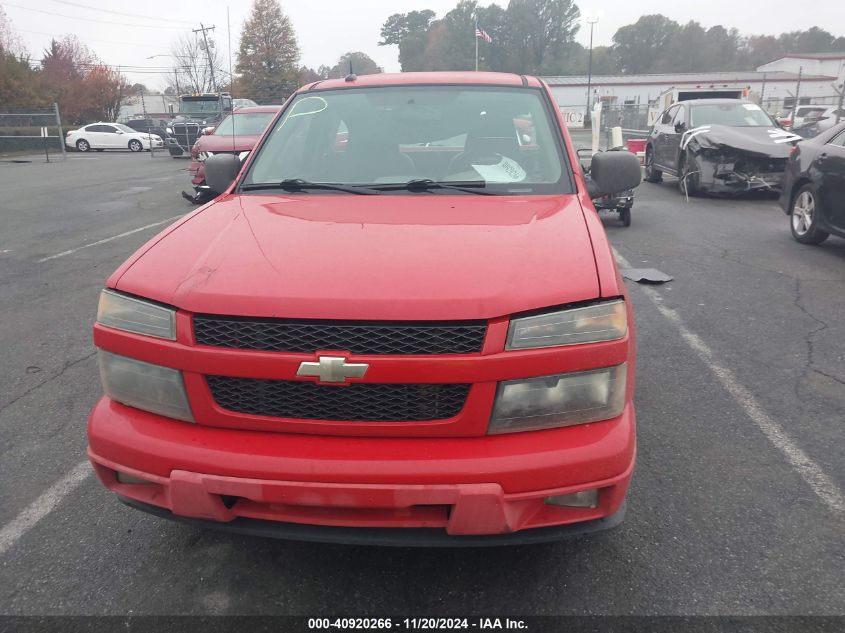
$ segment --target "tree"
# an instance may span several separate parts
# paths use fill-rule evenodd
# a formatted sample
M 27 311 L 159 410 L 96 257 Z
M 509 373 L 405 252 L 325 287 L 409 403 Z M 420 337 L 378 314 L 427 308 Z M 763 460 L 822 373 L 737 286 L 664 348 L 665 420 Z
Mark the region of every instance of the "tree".
M 118 71 L 104 64 L 83 44 L 73 35 L 69 35 L 58 41 L 54 39 L 44 53 L 41 63 L 42 69 L 38 76 L 46 102 L 59 102 L 63 119 L 73 124 L 85 123 L 94 120 L 115 120 L 118 116 L 120 105 L 130 90 L 130 85 Z
M 298 72 L 298 85 L 305 85 L 325 78 L 325 76 L 321 74 L 316 70 L 310 67 L 302 66 Z
M 505 43 L 510 52 L 507 70 L 520 73 L 541 74 L 554 74 L 565 62 L 569 51 L 573 48 L 574 38 L 579 28 L 580 9 L 570 0 L 510 0 L 506 12 L 507 31 L 508 37 Z
M 241 96 L 264 101 L 278 102 L 286 97 L 297 87 L 299 50 L 295 33 L 289 19 L 283 12 L 277 0 L 254 0 L 252 11 L 242 30 L 238 58 L 237 71 L 240 75 L 240 82 L 243 92 Z
M 814 26 L 806 31 L 797 31 L 781 34 L 779 40 L 787 53 L 804 53 L 831 52 L 844 49 L 843 38 L 836 38 L 827 31 L 816 26 Z
M 435 17 L 435 13 L 429 9 L 420 11 L 412 11 L 406 14 L 394 14 L 388 17 L 381 30 L 381 40 L 378 46 L 393 45 L 398 46 L 400 66 L 403 72 L 422 70 L 423 55 L 427 45 L 430 26 Z
M 21 39 L 15 30 L 10 19 L 0 5 L 0 55 L 10 55 L 18 57 L 24 57 L 27 53 L 26 49 Z
M 173 71 L 165 76 L 166 83 L 180 93 L 196 93 L 215 92 L 225 81 L 222 66 L 213 38 L 208 37 L 208 52 L 206 52 L 204 39 L 195 35 L 181 35 L 171 46 L 171 58 L 173 62 Z
M 337 63 L 326 73 L 326 78 L 341 78 L 347 76 L 350 71 L 350 60 L 351 64 L 352 72 L 357 75 L 361 75 L 378 74 L 383 72 L 382 68 L 378 66 L 374 60 L 364 53 L 359 51 L 350 51 L 340 57 Z
M 5 107 L 41 105 L 46 106 L 52 102 L 45 90 L 41 76 L 27 61 L 9 52 L 0 52 L 0 104 Z
M 121 105 L 127 95 L 133 94 L 131 86 L 119 72 L 105 65 L 96 65 L 87 72 L 82 82 L 85 98 L 84 109 L 81 114 L 84 120 L 96 120 L 113 121 L 117 120 Z
M 744 37 L 740 54 L 749 68 L 755 68 L 785 55 L 787 52 L 777 37 L 767 35 Z
M 437 37 L 429 39 L 424 53 L 425 65 L 424 70 L 474 70 L 475 32 L 475 17 L 478 6 L 476 0 L 459 0 L 455 7 L 440 20 L 433 24 L 431 34 Z
M 613 50 L 619 68 L 625 73 L 631 74 L 655 72 L 658 60 L 663 60 L 667 55 L 670 44 L 678 34 L 680 27 L 676 22 L 659 14 L 641 16 L 636 23 L 619 28 L 613 36 Z
M 59 103 L 63 118 L 72 123 L 85 122 L 84 112 L 89 109 L 89 98 L 82 83 L 85 75 L 98 61 L 93 53 L 73 35 L 67 35 L 61 40 L 52 39 L 50 45 L 44 52 L 41 62 L 42 70 L 40 74 L 51 100 Z

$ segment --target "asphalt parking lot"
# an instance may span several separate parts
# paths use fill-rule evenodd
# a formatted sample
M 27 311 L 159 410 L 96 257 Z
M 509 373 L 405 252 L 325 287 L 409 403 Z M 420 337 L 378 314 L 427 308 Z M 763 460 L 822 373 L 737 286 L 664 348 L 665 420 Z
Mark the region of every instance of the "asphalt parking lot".
M 832 238 L 818 248 L 799 245 L 790 236 L 786 218 L 771 196 L 744 200 L 683 199 L 672 181 L 639 187 L 630 229 L 608 214 L 604 224 L 620 257 L 634 267 L 654 267 L 675 277 L 671 283 L 646 288 L 632 284 L 639 338 L 637 404 L 640 452 L 624 523 L 618 530 L 550 545 L 478 550 L 380 549 L 297 543 L 236 537 L 162 521 L 126 508 L 101 487 L 85 464 L 85 418 L 101 392 L 90 331 L 102 281 L 133 251 L 173 219 L 193 209 L 178 193 L 189 186 L 186 160 L 127 154 L 75 155 L 61 163 L 0 164 L 0 532 L 0 614 L 398 614 L 845 614 L 842 571 L 845 567 L 845 464 L 842 447 L 845 401 L 845 240 Z

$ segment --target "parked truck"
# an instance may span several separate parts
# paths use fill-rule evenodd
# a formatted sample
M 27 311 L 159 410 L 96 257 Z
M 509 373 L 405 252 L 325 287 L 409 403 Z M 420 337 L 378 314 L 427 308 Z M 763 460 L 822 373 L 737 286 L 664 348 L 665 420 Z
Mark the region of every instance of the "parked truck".
M 210 93 L 183 95 L 179 97 L 179 110 L 176 116 L 168 128 L 167 147 L 172 157 L 190 156 L 190 149 L 206 127 L 214 127 L 228 114 L 233 111 L 233 102 L 230 93 Z
M 673 87 L 662 92 L 649 108 L 647 123 L 649 127 L 653 126 L 660 114 L 676 102 L 697 99 L 739 99 L 748 98 L 750 90 L 748 85 L 733 85 L 725 84 L 719 86 L 713 85 L 689 87 Z

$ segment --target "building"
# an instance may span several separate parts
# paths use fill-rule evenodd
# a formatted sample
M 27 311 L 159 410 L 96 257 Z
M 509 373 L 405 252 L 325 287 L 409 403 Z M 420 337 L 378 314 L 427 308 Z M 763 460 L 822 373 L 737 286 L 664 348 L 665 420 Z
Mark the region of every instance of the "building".
M 179 110 L 179 101 L 178 97 L 160 94 L 155 95 L 145 95 L 143 100 L 138 96 L 132 96 L 125 99 L 121 104 L 118 117 L 118 121 L 124 122 L 131 119 L 143 117 L 143 113 L 146 111 L 147 116 L 151 118 L 172 118 L 173 114 Z
M 798 71 L 771 69 L 751 71 L 592 76 L 590 80 L 591 103 L 601 100 L 606 106 L 622 106 L 646 108 L 663 93 L 674 88 L 692 90 L 708 89 L 743 90 L 748 98 L 759 103 L 772 113 L 786 112 L 795 105 L 795 91 L 799 91 L 799 103 L 837 103 L 839 98 L 834 86 L 839 83 L 835 72 L 845 59 L 845 54 L 839 54 L 839 58 L 827 57 L 819 61 L 823 74 L 804 68 L 802 72 L 800 91 L 798 85 Z M 559 105 L 565 108 L 586 107 L 588 76 L 569 76 L 544 77 Z M 777 60 L 766 65 L 778 64 L 793 57 Z
M 778 71 L 798 73 L 800 69 L 803 75 L 810 75 L 829 76 L 837 78 L 840 85 L 845 79 L 845 52 L 824 53 L 791 54 L 765 64 L 756 69 L 762 72 Z

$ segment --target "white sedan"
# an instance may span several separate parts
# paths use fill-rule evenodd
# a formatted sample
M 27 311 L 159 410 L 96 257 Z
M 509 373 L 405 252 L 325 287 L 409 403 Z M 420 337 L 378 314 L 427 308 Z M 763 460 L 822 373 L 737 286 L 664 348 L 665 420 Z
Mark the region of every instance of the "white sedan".
M 100 151 L 107 149 L 127 149 L 133 152 L 148 150 L 152 147 L 163 148 L 164 144 L 160 136 L 146 133 L 139 132 L 123 124 L 97 122 L 99 123 L 90 124 L 76 130 L 71 130 L 66 133 L 65 145 L 83 153 L 93 149 Z

